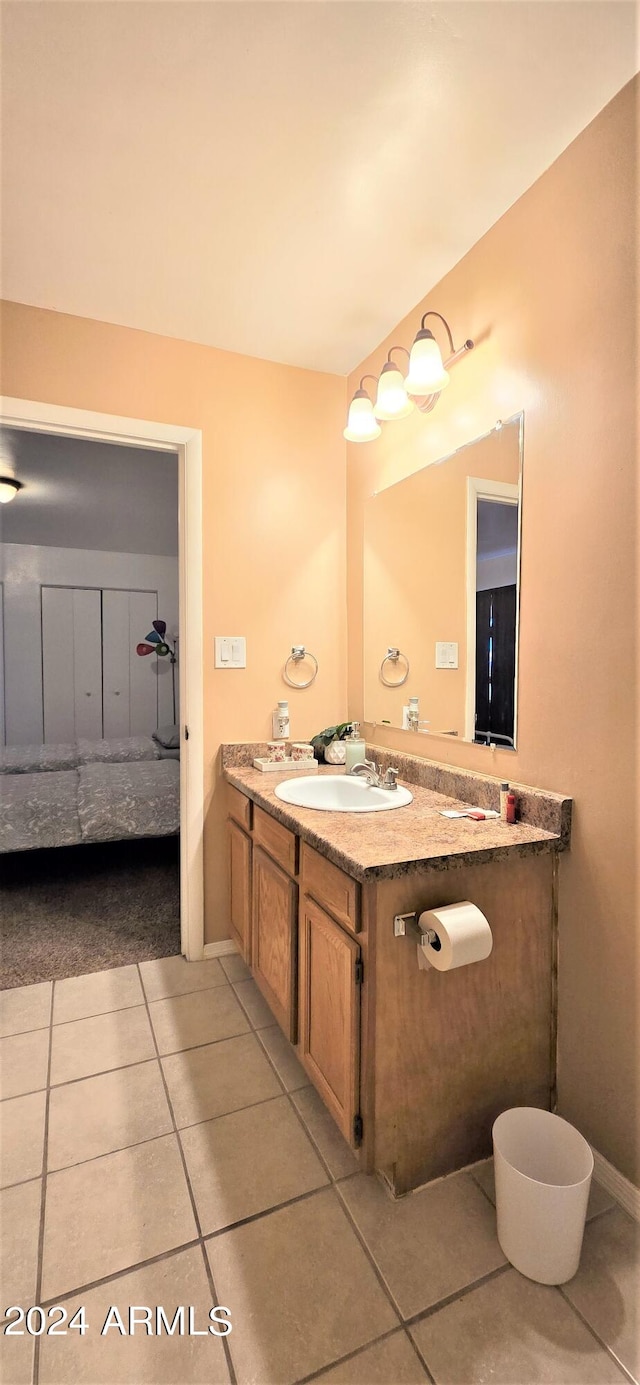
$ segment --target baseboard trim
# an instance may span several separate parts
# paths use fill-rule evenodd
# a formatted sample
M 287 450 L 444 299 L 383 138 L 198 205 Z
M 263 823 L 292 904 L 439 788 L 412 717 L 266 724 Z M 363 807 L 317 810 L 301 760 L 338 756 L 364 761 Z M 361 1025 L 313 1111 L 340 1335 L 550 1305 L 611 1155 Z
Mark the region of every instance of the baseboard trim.
M 597 1180 L 633 1218 L 640 1221 L 640 1189 L 623 1175 L 592 1146 L 594 1161 L 594 1175 Z
M 210 959 L 237 953 L 238 949 L 231 939 L 224 940 L 205 944 L 203 953 L 204 959 Z

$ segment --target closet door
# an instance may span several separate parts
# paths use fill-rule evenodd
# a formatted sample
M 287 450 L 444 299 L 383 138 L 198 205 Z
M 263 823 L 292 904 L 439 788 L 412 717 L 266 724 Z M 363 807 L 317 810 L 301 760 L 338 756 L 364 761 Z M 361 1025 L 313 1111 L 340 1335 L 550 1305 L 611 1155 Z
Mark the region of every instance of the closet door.
M 42 586 L 42 629 L 44 741 L 48 743 L 72 741 L 78 737 L 98 739 L 102 736 L 102 695 L 101 598 L 100 590 L 76 588 Z
M 136 655 L 136 647 L 151 629 L 153 620 L 157 618 L 157 592 L 104 589 L 102 593 L 104 736 L 108 738 L 142 734 L 150 735 L 158 725 L 158 658 L 153 655 L 143 658 Z

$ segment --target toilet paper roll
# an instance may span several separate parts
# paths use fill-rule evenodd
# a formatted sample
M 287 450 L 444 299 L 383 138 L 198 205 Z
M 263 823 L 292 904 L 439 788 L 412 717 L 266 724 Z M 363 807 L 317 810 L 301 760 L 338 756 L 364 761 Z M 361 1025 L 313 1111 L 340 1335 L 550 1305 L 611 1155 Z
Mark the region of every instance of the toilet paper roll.
M 444 972 L 485 959 L 491 954 L 493 942 L 491 930 L 487 919 L 475 905 L 467 901 L 424 912 L 419 917 L 419 928 L 424 934 L 431 930 L 435 935 L 435 941 L 419 945 L 419 959 L 424 956 L 435 969 Z

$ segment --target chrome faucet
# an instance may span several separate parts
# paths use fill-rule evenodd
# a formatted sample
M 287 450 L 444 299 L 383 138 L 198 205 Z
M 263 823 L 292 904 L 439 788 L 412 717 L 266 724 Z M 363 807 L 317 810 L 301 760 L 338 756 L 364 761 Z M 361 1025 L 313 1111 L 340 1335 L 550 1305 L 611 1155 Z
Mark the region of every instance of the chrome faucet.
M 394 768 L 388 768 L 383 779 L 381 779 L 379 771 L 374 761 L 365 760 L 353 766 L 349 773 L 356 776 L 366 777 L 367 784 L 372 787 L 379 787 L 390 790 L 395 790 L 397 786 L 398 770 Z

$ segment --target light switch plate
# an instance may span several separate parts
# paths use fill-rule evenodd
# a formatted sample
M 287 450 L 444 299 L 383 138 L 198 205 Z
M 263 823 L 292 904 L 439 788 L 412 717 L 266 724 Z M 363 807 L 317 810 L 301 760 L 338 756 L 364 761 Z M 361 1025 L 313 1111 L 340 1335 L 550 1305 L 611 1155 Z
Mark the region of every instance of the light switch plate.
M 214 636 L 215 646 L 215 667 L 233 669 L 246 668 L 246 638 L 237 636 Z
M 435 667 L 438 669 L 458 669 L 458 642 L 448 641 L 446 642 L 436 642 L 435 649 Z

